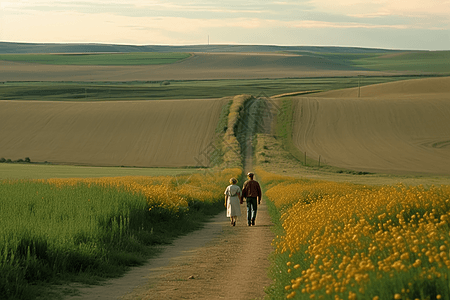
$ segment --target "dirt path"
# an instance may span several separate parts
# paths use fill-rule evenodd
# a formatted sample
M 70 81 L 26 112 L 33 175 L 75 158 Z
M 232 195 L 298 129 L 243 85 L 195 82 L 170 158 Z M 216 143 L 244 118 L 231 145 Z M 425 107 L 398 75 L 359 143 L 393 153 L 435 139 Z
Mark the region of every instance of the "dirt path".
M 270 229 L 272 225 L 268 212 L 264 198 L 259 207 L 255 226 L 247 227 L 246 214 L 246 204 L 241 205 L 241 214 L 235 227 L 231 226 L 224 212 L 219 214 L 206 223 L 204 228 L 177 239 L 172 245 L 162 248 L 162 253 L 142 267 L 134 268 L 123 277 L 108 281 L 105 285 L 90 287 L 81 287 L 78 295 L 65 298 L 70 300 L 79 299 L 190 299 L 263 299 L 265 295 L 264 288 L 270 285 L 271 281 L 268 276 L 268 269 L 270 265 L 268 258 L 273 249 L 271 243 L 274 236 Z M 249 143 L 245 148 L 245 172 L 250 171 L 252 167 L 252 157 L 251 136 L 246 134 Z M 249 128 L 247 123 L 243 128 Z
M 261 299 L 265 296 L 264 288 L 271 283 L 267 275 L 269 264 L 267 258 L 272 250 L 271 243 L 273 235 L 269 228 L 271 224 L 265 205 L 261 205 L 258 214 L 256 226 L 248 227 L 245 220 L 246 208 L 242 204 L 241 209 L 243 216 L 238 221 L 236 227 L 231 226 L 223 214 L 216 216 L 213 221 L 207 224 L 205 229 L 211 226 L 219 229 L 204 246 L 185 251 L 178 256 L 172 257 L 159 276 L 151 278 L 145 285 L 137 288 L 130 294 L 126 295 L 120 299 Z M 194 233 L 201 236 L 203 230 Z
M 265 296 L 264 288 L 272 283 L 267 274 L 269 263 L 267 258 L 272 251 L 271 242 L 273 235 L 270 229 L 271 223 L 264 201 L 259 208 L 256 227 L 248 227 L 245 220 L 246 210 L 245 204 L 241 205 L 242 216 L 238 220 L 236 227 L 231 227 L 224 213 L 217 215 L 202 229 L 177 239 L 172 245 L 164 247 L 160 255 L 152 259 L 145 265 L 141 267 L 134 268 L 123 277 L 111 280 L 102 286 L 79 287 L 79 294 L 65 299 L 203 299 L 261 299 Z

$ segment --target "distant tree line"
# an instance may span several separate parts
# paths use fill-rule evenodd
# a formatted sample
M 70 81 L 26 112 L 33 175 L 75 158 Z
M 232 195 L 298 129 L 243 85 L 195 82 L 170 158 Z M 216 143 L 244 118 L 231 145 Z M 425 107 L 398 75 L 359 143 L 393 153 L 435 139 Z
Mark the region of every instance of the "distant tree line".
M 24 158 L 26 159 L 22 159 L 14 160 L 14 161 L 10 159 L 6 159 L 2 157 L 1 159 L 0 157 L 0 163 L 30 163 L 31 161 L 29 157 Z

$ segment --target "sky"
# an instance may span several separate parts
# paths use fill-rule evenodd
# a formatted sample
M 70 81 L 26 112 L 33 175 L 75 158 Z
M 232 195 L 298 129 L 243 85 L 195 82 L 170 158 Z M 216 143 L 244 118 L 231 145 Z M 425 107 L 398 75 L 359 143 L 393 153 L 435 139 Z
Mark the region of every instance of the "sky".
M 450 50 L 450 0 L 273 0 L 248 1 L 236 0 L 119 0 L 0 0 L 0 41 L 15 42 L 50 43 L 91 43 L 149 45 L 190 45 L 207 44 L 209 39 L 209 44 L 250 44 L 300 46 L 344 46 L 412 50 Z

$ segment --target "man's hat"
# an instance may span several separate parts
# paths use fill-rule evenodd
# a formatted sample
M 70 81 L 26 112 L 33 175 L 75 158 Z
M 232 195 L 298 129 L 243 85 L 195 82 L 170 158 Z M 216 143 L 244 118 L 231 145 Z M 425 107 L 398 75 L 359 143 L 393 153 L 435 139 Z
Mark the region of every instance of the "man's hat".
M 253 177 L 254 175 L 254 173 L 250 172 L 249 173 L 248 171 L 247 176 L 249 176 Z

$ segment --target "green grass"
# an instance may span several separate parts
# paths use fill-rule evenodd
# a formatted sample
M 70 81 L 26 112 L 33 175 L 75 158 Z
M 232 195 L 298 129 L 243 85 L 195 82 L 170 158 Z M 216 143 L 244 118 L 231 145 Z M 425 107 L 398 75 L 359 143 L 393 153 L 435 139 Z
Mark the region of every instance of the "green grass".
M 190 168 L 138 168 L 116 167 L 96 167 L 80 166 L 58 165 L 36 164 L 2 163 L 0 163 L 0 180 L 5 179 L 37 179 L 60 178 L 80 178 L 103 177 L 132 176 L 171 176 L 185 174 L 189 174 L 197 171 L 196 169 Z
M 53 285 L 71 282 L 96 283 L 106 278 L 120 276 L 132 266 L 139 265 L 158 252 L 157 248 L 151 246 L 170 243 L 177 236 L 199 228 L 209 216 L 223 210 L 222 197 L 215 190 L 209 200 L 188 199 L 188 206 L 177 210 L 166 208 L 159 202 L 164 199 L 154 200 L 151 211 L 143 193 L 130 191 L 128 187 L 113 186 L 103 183 L 81 183 L 56 185 L 52 183 L 23 180 L 0 181 L 0 299 L 34 299 L 38 297 L 52 299 L 60 296 Z
M 234 96 L 239 94 L 264 95 L 270 96 L 292 92 L 307 91 L 322 91 L 358 87 L 358 77 L 333 77 L 331 78 L 303 78 L 269 79 L 229 80 L 176 81 L 171 81 L 169 85 L 161 85 L 161 82 L 54 82 L 8 82 L 0 83 L 0 100 L 36 100 L 59 101 L 98 101 L 119 100 L 186 99 L 220 98 L 228 96 Z M 361 81 L 362 86 L 366 85 L 418 78 L 422 76 L 386 76 L 384 77 L 364 77 Z
M 152 243 L 145 230 L 151 229 L 146 213 L 147 204 L 144 195 L 134 195 L 125 191 L 105 188 L 100 186 L 88 185 L 69 186 L 58 188 L 50 184 L 25 182 L 0 183 L 1 206 L 0 213 L 0 299 L 34 299 L 35 293 L 34 284 L 42 285 L 46 283 L 70 278 L 74 279 L 81 272 L 86 273 L 83 277 L 94 281 L 103 274 L 121 274 L 127 266 L 141 263 L 148 250 L 144 246 Z
M 410 71 L 416 73 L 421 73 L 450 74 L 450 51 L 422 51 L 414 52 L 408 51 L 406 52 L 400 52 L 392 54 L 381 53 L 318 53 L 308 52 L 310 53 L 297 52 L 299 54 L 313 57 L 328 61 L 333 64 L 341 65 L 343 67 L 358 70 L 387 71 Z
M 66 54 L 0 54 L 0 60 L 8 61 L 32 63 L 55 65 L 149 65 L 170 64 L 187 58 L 192 55 L 188 53 L 164 53 L 149 52 L 145 53 L 100 53 Z
M 374 70 L 389 71 L 395 70 L 396 71 L 414 71 L 419 72 L 442 73 L 450 73 L 450 51 L 438 51 L 434 52 L 416 52 L 406 53 L 396 56 L 375 56 L 371 57 L 369 56 L 356 59 L 352 61 L 354 65 L 365 68 Z

